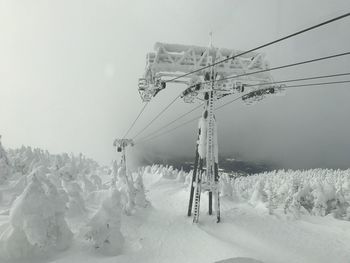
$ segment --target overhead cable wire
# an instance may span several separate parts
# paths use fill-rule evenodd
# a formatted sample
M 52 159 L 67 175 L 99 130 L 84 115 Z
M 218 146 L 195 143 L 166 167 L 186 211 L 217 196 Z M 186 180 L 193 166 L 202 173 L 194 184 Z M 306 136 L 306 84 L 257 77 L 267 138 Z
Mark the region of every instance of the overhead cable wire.
M 213 63 L 208 65 L 179 76 L 178 76 L 164 82 L 171 82 L 176 80 L 187 76 L 201 71 L 203 70 L 219 64 L 244 55 L 269 46 L 285 40 L 296 36 L 315 29 L 326 25 L 345 18 L 349 16 L 350 16 L 350 12 L 344 14 L 317 24 L 304 29 L 288 35 L 275 40 L 264 44 L 249 50 L 230 57 L 224 59 Z
M 137 121 L 140 117 L 144 111 L 148 104 L 148 103 L 149 102 L 145 103 L 139 112 L 137 116 L 129 128 L 125 134 L 122 138 L 125 139 L 126 137 L 132 129 L 136 123 Z
M 191 123 L 201 117 L 201 115 L 200 115 L 181 124 L 175 127 L 148 139 L 137 143 L 138 144 L 142 144 L 146 142 L 157 138 L 171 132 L 180 128 L 190 123 Z M 288 86 L 287 85 L 286 89 L 293 88 L 303 87 L 314 86 L 329 85 L 336 84 L 341 84 L 350 83 L 350 80 L 346 80 L 344 81 L 327 82 L 315 83 L 304 84 Z M 253 91 L 248 93 L 247 93 L 238 97 L 215 108 L 215 110 L 221 109 L 222 108 L 240 99 L 244 96 L 253 92 L 255 91 Z
M 311 80 L 337 77 L 346 76 L 350 75 L 350 72 L 346 73 L 331 74 L 316 76 L 300 78 L 284 80 L 279 81 L 275 81 L 267 83 L 263 83 L 250 85 L 246 85 L 246 87 L 264 86 L 268 85 L 272 85 L 284 83 Z M 204 106 L 204 103 L 202 103 L 181 115 L 177 118 L 162 126 L 155 131 L 139 139 L 139 141 L 143 141 L 153 136 L 162 130 L 168 127 L 172 124 L 186 116 L 203 106 Z
M 172 105 L 176 102 L 176 100 L 180 97 L 182 93 L 181 93 L 173 99 L 161 112 L 157 115 L 142 129 L 132 138 L 134 140 L 135 139 L 142 133 L 156 120 Z
M 317 62 L 319 61 L 331 59 L 339 57 L 344 56 L 350 55 L 350 52 L 342 52 L 344 53 L 340 53 L 323 57 L 303 61 L 289 64 L 275 67 L 261 70 L 257 71 L 249 72 L 242 74 L 232 76 L 216 80 L 214 81 L 219 82 L 227 80 L 241 77 L 248 76 L 260 73 L 273 71 L 276 70 L 292 67 L 307 64 Z M 199 83 L 201 84 L 207 84 L 213 82 L 211 81 L 206 81 L 204 82 Z
M 280 81 L 276 81 L 265 83 L 257 84 L 247 85 L 244 87 L 250 87 L 261 86 L 277 84 L 292 82 L 303 81 L 308 80 L 312 80 L 326 78 L 330 78 L 344 76 L 350 75 L 350 71 L 349 73 L 343 73 L 327 75 L 323 75 L 319 76 L 309 77 L 294 79 L 284 80 Z
M 254 48 L 236 55 L 227 58 L 213 63 L 206 66 L 198 69 L 176 77 L 164 82 L 171 82 L 183 77 L 185 77 L 192 74 L 225 62 L 255 51 L 269 46 L 285 40 L 296 36 L 315 29 L 326 25 L 345 18 L 350 16 L 350 12 L 344 14 L 325 21 L 315 25 L 309 27 L 288 35 L 267 43 Z M 161 115 L 175 102 L 177 98 L 182 95 L 179 95 L 163 110 L 143 129 L 133 137 L 135 139 L 145 130 Z M 313 61 L 305 61 L 298 64 L 294 64 L 293 66 L 298 65 L 309 63 L 321 60 L 321 59 Z M 288 66 L 283 67 L 277 67 L 269 70 L 269 71 L 284 68 Z M 328 59 L 333 57 L 331 56 L 322 59 Z M 261 73 L 266 71 L 254 72 L 255 73 Z M 246 73 L 248 74 L 243 76 L 254 74 L 252 73 Z M 235 76 L 231 78 L 236 78 L 240 76 Z M 289 65 L 290 68 L 293 65 Z M 337 55 L 339 56 L 342 54 Z
M 167 82 L 171 82 L 183 77 L 187 76 L 192 74 L 225 62 L 255 51 L 263 48 L 277 43 L 296 36 L 315 29 L 326 25 L 345 18 L 350 16 L 350 12 L 344 14 L 317 24 L 296 32 L 275 40 L 259 46 L 244 52 L 213 63 L 198 69 L 174 78 L 164 81 Z M 338 56 L 347 55 L 350 53 L 348 52 L 346 53 L 340 54 L 322 58 L 288 65 L 269 69 L 270 70 L 264 70 L 256 72 L 252 72 L 244 74 L 231 77 L 229 78 L 237 78 L 237 77 L 260 73 L 284 68 L 303 64 L 315 62 L 320 60 L 333 58 Z M 133 137 L 134 140 L 136 138 L 145 130 L 161 115 L 182 95 L 179 95 L 149 123 L 149 124 Z
M 194 111 L 204 106 L 204 103 L 202 103 L 198 105 L 185 113 L 181 115 L 177 118 L 163 126 L 157 129 L 157 131 L 155 131 L 146 136 L 145 136 L 142 138 L 140 138 L 140 141 L 142 141 L 152 136 L 156 133 L 168 127 L 172 124 L 179 120 L 188 115 Z

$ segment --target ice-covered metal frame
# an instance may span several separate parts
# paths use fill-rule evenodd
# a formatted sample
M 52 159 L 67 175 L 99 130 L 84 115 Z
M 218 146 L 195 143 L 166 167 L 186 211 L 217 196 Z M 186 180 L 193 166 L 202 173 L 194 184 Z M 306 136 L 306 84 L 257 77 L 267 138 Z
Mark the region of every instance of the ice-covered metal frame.
M 264 57 L 264 54 L 252 52 L 239 56 L 238 55 L 244 52 L 231 49 L 208 47 L 204 47 L 176 44 L 156 43 L 154 47 L 155 51 L 147 54 L 145 72 L 143 78 L 139 78 L 139 92 L 143 101 L 149 101 L 158 94 L 158 92 L 166 88 L 166 84 L 170 82 L 175 83 L 181 83 L 188 86 L 181 96 L 185 102 L 193 102 L 195 98 L 201 98 L 204 92 L 211 90 L 210 67 L 185 76 L 184 75 L 207 66 L 213 63 L 227 59 L 226 61 L 215 65 L 215 98 L 219 99 L 224 96 L 235 93 L 246 91 L 254 91 L 259 89 L 259 85 L 273 82 L 270 72 L 263 72 L 244 76 L 245 74 L 265 70 L 270 67 Z M 228 59 L 234 56 L 238 56 L 233 59 Z M 259 97 L 259 93 L 256 93 L 257 98 Z M 276 93 L 280 90 L 276 88 Z
M 122 149 L 130 145 L 131 146 L 135 145 L 134 144 L 133 140 L 129 139 L 115 139 L 113 143 L 113 145 L 115 148 L 116 146 L 117 152 L 122 152 Z

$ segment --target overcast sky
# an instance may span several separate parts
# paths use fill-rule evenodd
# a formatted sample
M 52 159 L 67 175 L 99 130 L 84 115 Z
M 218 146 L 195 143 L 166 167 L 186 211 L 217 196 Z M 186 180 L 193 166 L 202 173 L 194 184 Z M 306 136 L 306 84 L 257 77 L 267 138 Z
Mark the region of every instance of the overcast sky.
M 3 144 L 7 147 L 17 147 L 23 144 L 47 149 L 54 153 L 63 152 L 83 153 L 105 164 L 117 157 L 112 146 L 113 139 L 123 135 L 143 105 L 137 90 L 137 80 L 143 74 L 146 53 L 153 50 L 154 42 L 163 42 L 207 46 L 209 41 L 208 32 L 213 31 L 213 46 L 244 50 L 249 49 L 277 38 L 350 11 L 350 2 L 346 0 L 288 0 L 243 1 L 225 0 L 171 0 L 144 1 L 92 0 L 0 0 L 0 132 L 3 136 Z M 250 107 L 238 102 L 217 112 L 220 154 L 239 154 L 244 160 L 273 162 L 283 167 L 299 168 L 322 167 L 335 167 L 344 168 L 350 166 L 350 84 L 289 90 L 283 97 L 272 97 Z M 342 52 L 350 51 L 350 17 L 262 50 L 272 67 Z M 147 144 L 136 146 L 132 154 L 136 156 L 158 154 L 184 156 L 193 156 L 197 124 L 194 123 Z M 317 75 L 350 72 L 350 56 L 305 66 L 273 72 L 274 79 L 279 80 Z M 136 134 L 156 114 L 176 96 L 183 87 L 169 84 L 150 104 L 130 135 Z M 193 106 L 179 101 L 142 135 L 147 135 Z M 193 118 L 198 112 L 188 117 Z

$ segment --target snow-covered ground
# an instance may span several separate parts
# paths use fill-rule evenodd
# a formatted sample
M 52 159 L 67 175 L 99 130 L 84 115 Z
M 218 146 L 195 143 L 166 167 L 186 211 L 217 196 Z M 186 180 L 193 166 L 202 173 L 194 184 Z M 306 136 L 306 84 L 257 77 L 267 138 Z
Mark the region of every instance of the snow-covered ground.
M 60 219 L 56 233 L 61 233 L 63 218 L 73 235 L 71 237 L 65 227 L 67 250 L 41 250 L 47 242 L 51 242 L 61 239 L 60 235 L 54 238 L 39 235 L 29 231 L 25 232 L 35 246 L 40 246 L 39 253 L 30 258 L 14 259 L 5 260 L 1 257 L 0 262 L 28 262 L 83 263 L 96 262 L 106 263 L 123 262 L 250 262 L 291 262 L 320 263 L 325 262 L 350 263 L 350 221 L 337 219 L 330 212 L 324 216 L 316 215 L 313 208 L 309 212 L 296 204 L 319 204 L 318 199 L 323 200 L 332 208 L 329 198 L 338 198 L 336 194 L 330 196 L 328 191 L 324 191 L 324 196 L 319 199 L 320 190 L 304 191 L 312 187 L 312 178 L 336 178 L 326 183 L 334 183 L 344 191 L 343 195 L 347 198 L 347 188 L 342 186 L 348 172 L 314 170 L 307 172 L 284 171 L 238 179 L 222 183 L 223 196 L 221 207 L 222 222 L 217 224 L 214 216 L 207 215 L 207 195 L 203 194 L 199 224 L 193 224 L 192 219 L 186 216 L 189 192 L 188 182 L 191 175 L 168 167 L 153 166 L 141 169 L 133 174 L 138 195 L 133 206 L 128 201 L 128 195 L 123 190 L 122 179 L 116 166 L 110 171 L 101 169 L 82 158 L 78 162 L 75 158 L 66 156 L 54 170 L 59 180 L 55 180 L 51 176 L 35 175 L 42 184 L 33 183 L 36 188 L 40 185 L 44 190 L 37 198 L 53 198 L 48 200 L 59 200 L 47 178 L 56 183 L 57 189 L 64 189 L 68 196 L 67 202 L 68 210 L 64 213 L 61 202 L 56 204 L 58 208 L 48 213 L 42 212 L 43 222 L 51 222 Z M 28 193 L 28 182 L 21 182 L 21 176 L 17 175 L 12 178 L 8 178 L 0 187 L 2 199 L 0 199 L 0 240 L 4 241 L 9 234 L 9 225 L 13 224 L 14 215 L 29 215 L 32 223 L 32 216 L 22 202 L 11 200 L 23 192 L 25 184 Z M 310 186 L 301 186 L 289 191 L 281 189 L 280 178 L 285 178 L 283 185 L 289 186 L 288 181 L 296 185 L 295 177 L 309 177 Z M 283 195 L 290 207 L 294 207 L 291 212 L 285 208 L 285 203 L 278 204 Z M 108 183 L 113 178 L 116 183 L 118 190 L 111 191 Z M 102 246 L 107 246 L 107 250 L 111 248 L 116 255 L 101 253 Z M 25 169 L 38 171 L 33 158 L 31 166 L 19 166 Z M 143 188 L 142 181 L 146 190 L 146 197 L 149 203 L 145 206 L 142 198 Z M 46 159 L 49 167 L 52 163 L 52 159 L 47 153 L 38 163 Z M 12 228 L 21 229 L 28 225 L 17 223 Z M 22 175 L 33 182 L 33 175 Z M 315 201 L 304 202 L 304 197 L 311 198 Z M 34 206 L 39 211 L 41 206 Z M 35 154 L 43 157 L 41 152 Z M 97 173 L 102 182 L 96 178 Z M 72 171 L 77 174 L 71 177 Z M 29 150 L 22 149 L 22 153 Z M 49 168 L 48 173 L 53 173 Z M 288 192 L 292 198 L 288 198 Z M 294 213 L 297 207 L 298 213 Z
M 229 258 L 240 257 L 250 257 L 266 262 L 349 262 L 350 256 L 350 223 L 329 217 L 304 216 L 300 219 L 293 219 L 283 216 L 269 215 L 266 209 L 258 209 L 246 204 L 235 203 L 229 200 L 222 200 L 222 223 L 216 224 L 214 218 L 206 214 L 204 206 L 207 202 L 204 195 L 200 221 L 199 225 L 194 225 L 191 220 L 185 216 L 188 200 L 188 190 L 182 183 L 175 180 L 162 178 L 162 174 L 145 174 L 144 179 L 147 190 L 147 197 L 152 204 L 152 207 L 139 210 L 135 215 L 130 216 L 124 215 L 122 219 L 122 232 L 126 239 L 126 244 L 122 255 L 115 257 L 107 257 L 97 254 L 87 241 L 81 238 L 76 238 L 71 248 L 64 252 L 56 255 L 46 260 L 59 263 L 74 262 L 100 262 L 104 263 L 117 262 L 213 262 Z M 8 220 L 8 216 L 1 216 L 1 222 L 4 223 Z M 79 237 L 79 229 L 72 229 Z M 85 221 L 82 217 L 80 224 Z

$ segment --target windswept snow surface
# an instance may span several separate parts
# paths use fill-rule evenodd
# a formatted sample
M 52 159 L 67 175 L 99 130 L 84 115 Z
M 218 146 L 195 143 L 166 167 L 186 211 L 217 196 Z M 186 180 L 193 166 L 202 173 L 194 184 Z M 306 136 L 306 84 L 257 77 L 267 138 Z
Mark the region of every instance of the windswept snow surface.
M 77 223 L 72 230 L 75 235 L 73 244 L 70 249 L 42 262 L 68 263 L 93 262 L 105 263 L 126 262 L 215 262 L 219 261 L 228 262 L 252 262 L 279 263 L 283 262 L 328 263 L 350 263 L 350 221 L 334 219 L 331 215 L 325 217 L 304 215 L 297 219 L 282 213 L 269 214 L 269 210 L 263 206 L 254 206 L 246 202 L 242 203 L 226 198 L 222 198 L 222 222 L 217 224 L 214 216 L 207 215 L 207 207 L 208 201 L 205 193 L 202 198 L 199 224 L 193 224 L 192 219 L 186 216 L 189 192 L 188 186 L 183 184 L 189 180 L 178 180 L 177 174 L 173 173 L 155 172 L 151 169 L 145 169 L 143 176 L 143 182 L 146 189 L 146 196 L 151 205 L 145 208 L 139 208 L 131 215 L 122 214 L 121 231 L 126 241 L 121 255 L 109 257 L 98 254 L 88 241 L 81 236 L 78 224 L 83 225 L 86 218 L 75 219 Z M 9 220 L 7 215 L 0 215 L 0 233 L 2 229 L 1 225 Z M 98 208 L 87 203 L 89 211 Z M 25 260 L 24 262 L 34 263 L 38 260 Z

